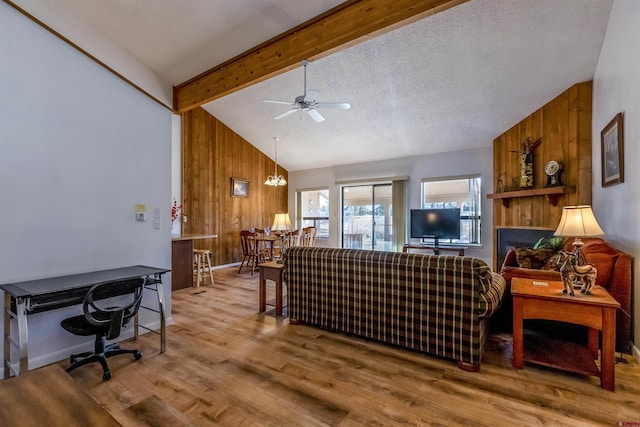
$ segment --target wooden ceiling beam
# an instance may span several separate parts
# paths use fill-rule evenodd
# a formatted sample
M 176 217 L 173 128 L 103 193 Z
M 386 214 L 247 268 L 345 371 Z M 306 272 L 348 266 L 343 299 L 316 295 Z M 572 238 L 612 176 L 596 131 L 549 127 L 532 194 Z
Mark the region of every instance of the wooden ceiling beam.
M 314 60 L 363 41 L 461 4 L 469 0 L 350 0 L 258 46 L 179 85 L 174 87 L 173 105 L 176 112 L 184 112 L 299 66 L 302 59 Z

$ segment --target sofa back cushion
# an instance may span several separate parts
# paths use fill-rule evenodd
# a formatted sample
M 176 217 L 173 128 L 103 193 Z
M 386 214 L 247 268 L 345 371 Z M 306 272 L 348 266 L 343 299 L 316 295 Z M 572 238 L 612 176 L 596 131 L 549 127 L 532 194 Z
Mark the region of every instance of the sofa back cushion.
M 613 270 L 618 257 L 619 251 L 600 238 L 584 238 L 583 241 L 584 245 L 582 249 L 583 253 L 588 264 L 594 265 L 597 270 L 596 285 L 604 287 L 607 287 Z M 574 248 L 573 243 L 574 239 L 570 238 L 565 241 L 563 249 L 568 252 L 573 252 Z
M 547 260 L 555 254 L 555 250 L 552 248 L 540 248 L 536 249 L 530 248 L 517 247 L 515 248 L 517 263 L 520 268 L 527 268 L 540 269 L 544 267 Z
M 585 256 L 587 263 L 595 266 L 597 270 L 596 285 L 606 287 L 609 282 L 612 272 L 618 257 L 618 251 L 614 248 L 603 242 L 593 241 L 595 242 L 590 242 L 583 247 L 583 252 Z

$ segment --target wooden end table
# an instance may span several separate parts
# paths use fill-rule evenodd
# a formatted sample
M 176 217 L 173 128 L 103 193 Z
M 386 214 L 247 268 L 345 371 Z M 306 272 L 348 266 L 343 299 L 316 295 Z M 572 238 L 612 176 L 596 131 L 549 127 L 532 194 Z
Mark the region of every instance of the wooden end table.
M 522 369 L 525 361 L 579 373 L 601 377 L 601 387 L 611 391 L 615 391 L 615 314 L 620 305 L 604 288 L 597 286 L 593 288 L 591 295 L 583 295 L 577 289 L 575 297 L 562 293 L 563 286 L 562 282 L 533 280 L 513 277 L 511 291 L 513 298 L 513 368 Z M 540 319 L 560 321 L 582 325 L 589 328 L 587 347 L 573 343 L 561 341 L 555 342 L 553 346 L 542 344 L 533 348 L 524 346 L 523 319 Z M 598 358 L 599 331 L 602 331 L 602 348 L 600 354 L 600 370 L 594 361 Z
M 259 302 L 259 312 L 266 312 L 266 280 L 271 280 L 275 282 L 276 296 L 276 303 L 275 312 L 277 316 L 282 316 L 283 310 L 283 288 L 282 290 L 283 283 L 284 265 L 276 262 L 266 262 L 258 265 L 260 273 Z

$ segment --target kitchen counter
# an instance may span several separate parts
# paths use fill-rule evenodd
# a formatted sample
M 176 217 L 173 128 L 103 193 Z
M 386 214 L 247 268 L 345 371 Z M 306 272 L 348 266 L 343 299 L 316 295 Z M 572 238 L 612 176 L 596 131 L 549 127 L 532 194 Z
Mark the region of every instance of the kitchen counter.
M 171 279 L 172 285 L 171 287 L 172 291 L 193 286 L 193 240 L 214 239 L 219 236 L 212 234 L 210 235 L 190 235 L 172 238 L 172 274 Z

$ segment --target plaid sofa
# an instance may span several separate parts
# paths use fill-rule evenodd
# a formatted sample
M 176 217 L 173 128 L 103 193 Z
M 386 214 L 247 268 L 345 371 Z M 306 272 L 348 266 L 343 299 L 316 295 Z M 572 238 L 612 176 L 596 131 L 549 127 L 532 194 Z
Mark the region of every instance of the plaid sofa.
M 288 297 L 288 314 L 293 323 L 300 322 L 332 330 L 351 334 L 456 360 L 462 369 L 478 370 L 488 332 L 488 319 L 497 310 L 505 291 L 505 281 L 499 274 L 491 272 L 489 267 L 481 260 L 469 257 L 437 256 L 420 254 L 312 247 L 291 247 L 286 254 L 285 266 Z

